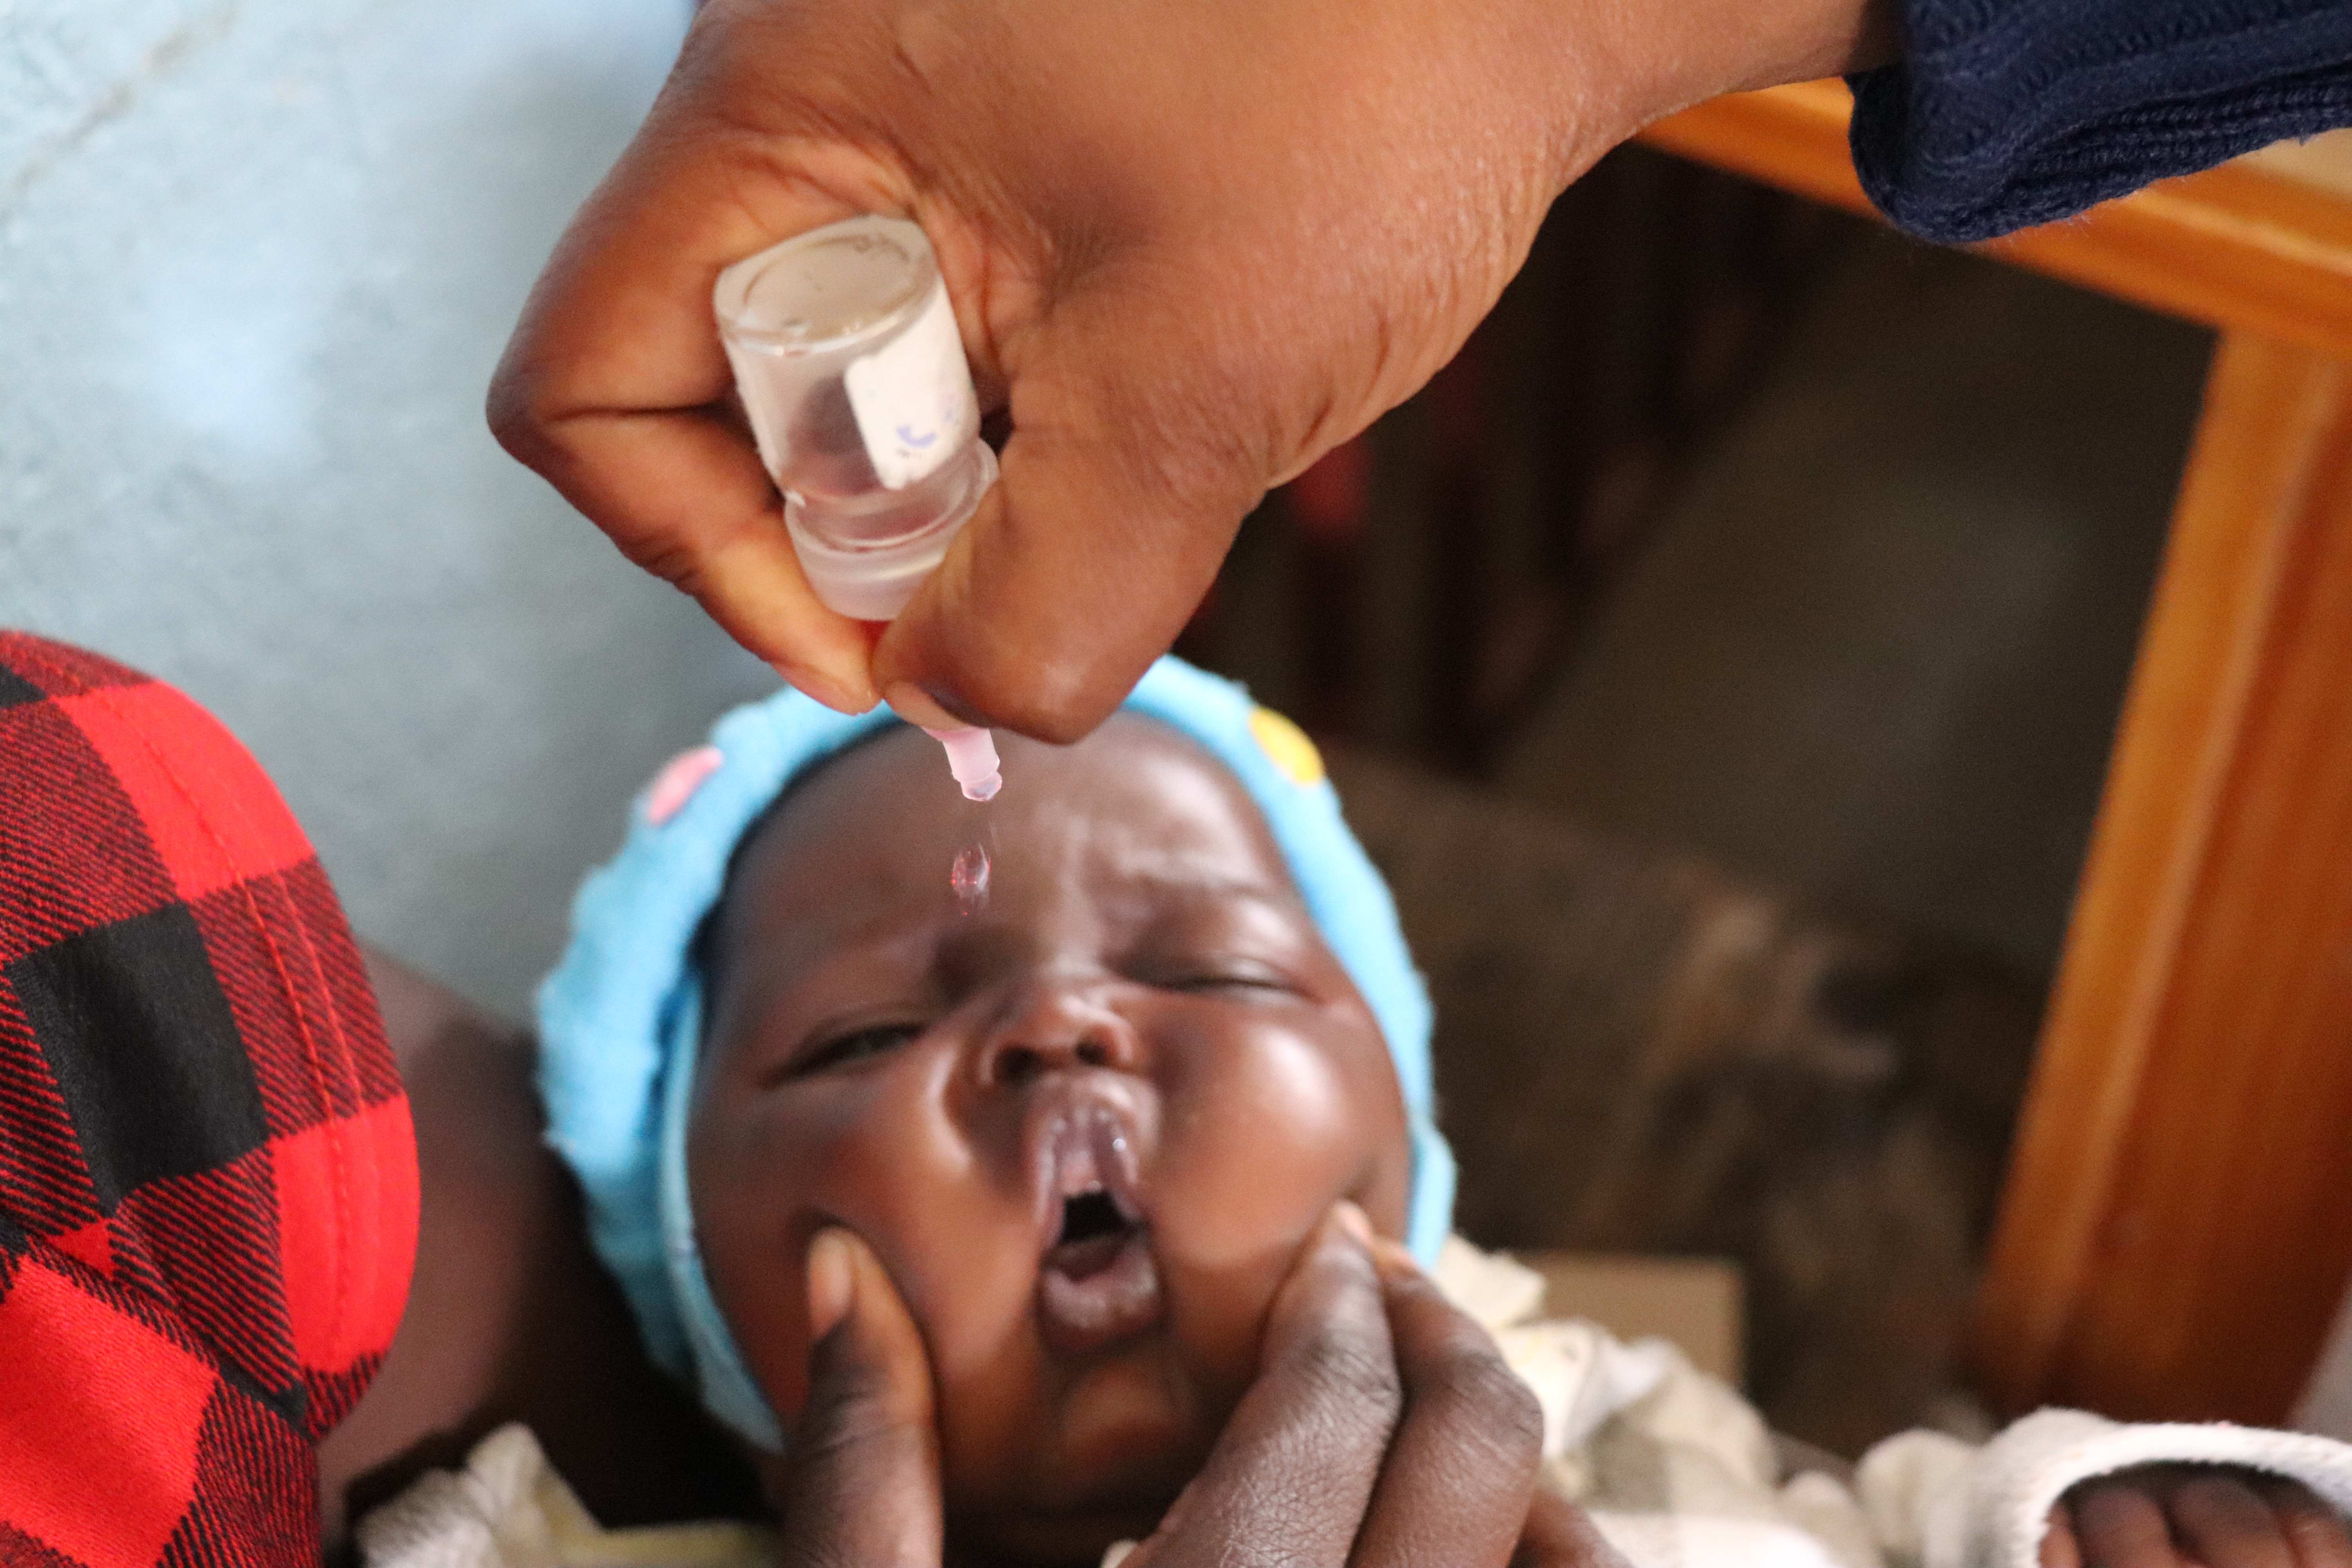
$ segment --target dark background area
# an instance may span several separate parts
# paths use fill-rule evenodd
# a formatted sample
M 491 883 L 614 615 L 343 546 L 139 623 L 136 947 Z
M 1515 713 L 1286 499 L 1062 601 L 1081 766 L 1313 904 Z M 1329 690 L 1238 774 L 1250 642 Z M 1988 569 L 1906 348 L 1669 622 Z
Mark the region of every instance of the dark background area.
M 1700 1253 L 1738 1258 L 1748 1275 L 1749 1389 L 1781 1429 L 1846 1453 L 1917 1419 L 1966 1423 L 1960 1340 L 1972 1281 L 2211 348 L 2209 334 L 1636 148 L 1615 153 L 1560 201 L 1499 308 L 1424 392 L 1271 499 L 1252 520 L 1179 649 L 1299 718 L 1326 745 L 1353 818 L 1391 876 L 1437 1000 L 1444 1115 L 1465 1169 L 1461 1228 L 1485 1246 Z

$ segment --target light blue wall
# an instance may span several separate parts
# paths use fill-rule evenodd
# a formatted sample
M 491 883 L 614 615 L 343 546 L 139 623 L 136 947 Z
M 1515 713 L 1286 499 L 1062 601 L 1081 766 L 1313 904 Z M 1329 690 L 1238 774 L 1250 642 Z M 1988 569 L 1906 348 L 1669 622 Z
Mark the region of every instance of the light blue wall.
M 630 790 L 724 704 L 773 684 L 669 589 L 644 578 L 488 437 L 479 410 L 485 384 L 530 281 L 567 216 L 619 149 L 656 88 L 685 25 L 687 0 L 0 0 L 0 620 L 89 645 L 174 680 L 222 716 L 269 767 L 320 847 L 362 932 L 489 1004 L 516 1012 L 562 939 L 563 902 L 580 869 L 613 845 Z

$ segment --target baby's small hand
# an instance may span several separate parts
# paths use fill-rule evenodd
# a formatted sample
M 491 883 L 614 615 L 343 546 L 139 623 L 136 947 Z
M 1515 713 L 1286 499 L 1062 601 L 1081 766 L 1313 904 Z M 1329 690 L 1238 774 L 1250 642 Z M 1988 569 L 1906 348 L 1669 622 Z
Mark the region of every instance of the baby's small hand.
M 2052 1510 L 2040 1553 L 2041 1568 L 2352 1568 L 2352 1537 L 2335 1510 L 2299 1483 L 2250 1469 L 2206 1465 L 2155 1465 L 2094 1479 L 2072 1489 Z

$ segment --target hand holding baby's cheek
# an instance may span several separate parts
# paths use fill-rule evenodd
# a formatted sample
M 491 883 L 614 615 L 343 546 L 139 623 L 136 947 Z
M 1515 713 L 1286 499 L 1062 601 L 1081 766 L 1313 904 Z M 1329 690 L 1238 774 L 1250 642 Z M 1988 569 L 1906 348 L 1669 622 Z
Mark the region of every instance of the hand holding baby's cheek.
M 1537 1479 L 1543 1430 L 1540 1409 L 1531 1391 L 1510 1371 L 1490 1336 L 1447 1300 L 1399 1245 L 1382 1239 L 1373 1247 L 1406 1404 L 1358 1542 L 1357 1561 L 1367 1563 L 1506 1563 L 1519 1541 Z
M 1393 1243 L 1372 1241 L 1360 1212 L 1339 1205 L 1312 1239 L 1270 1309 L 1259 1375 L 1202 1471 L 1129 1568 L 1170 1568 L 1170 1564 L 1246 1560 L 1381 1568 L 1437 1563 L 1465 1568 L 1613 1568 L 1617 1560 L 1572 1505 L 1532 1506 L 1542 1427 L 1534 1397 L 1507 1367 L 1483 1329 L 1452 1307 Z
M 1239 1558 L 1338 1567 L 1348 1562 L 1402 1402 L 1377 1273 L 1358 1232 L 1361 1215 L 1335 1212 L 1319 1226 L 1269 1308 L 1256 1381 L 1245 1394 L 1199 1475 L 1183 1492 L 1157 1531 L 1129 1559 L 1125 1568 L 1175 1568 L 1179 1564 L 1231 1563 L 1244 1544 L 1260 1555 Z
M 866 1246 L 845 1230 L 821 1232 L 812 1243 L 808 1267 L 811 1339 L 808 1399 L 794 1427 L 787 1454 L 768 1465 L 765 1479 L 782 1519 L 781 1563 L 797 1568 L 937 1568 L 943 1530 L 931 1380 L 919 1333 L 883 1268 Z

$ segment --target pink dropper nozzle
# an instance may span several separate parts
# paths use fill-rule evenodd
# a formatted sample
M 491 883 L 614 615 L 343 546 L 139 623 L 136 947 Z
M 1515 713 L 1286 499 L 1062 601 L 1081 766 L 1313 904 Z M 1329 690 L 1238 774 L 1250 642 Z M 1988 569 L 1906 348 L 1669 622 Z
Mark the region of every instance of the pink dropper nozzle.
M 983 727 L 973 726 L 950 729 L 926 729 L 925 732 L 939 742 L 946 752 L 950 772 L 967 799 L 981 803 L 992 799 L 1002 788 L 1000 763 L 991 731 Z

